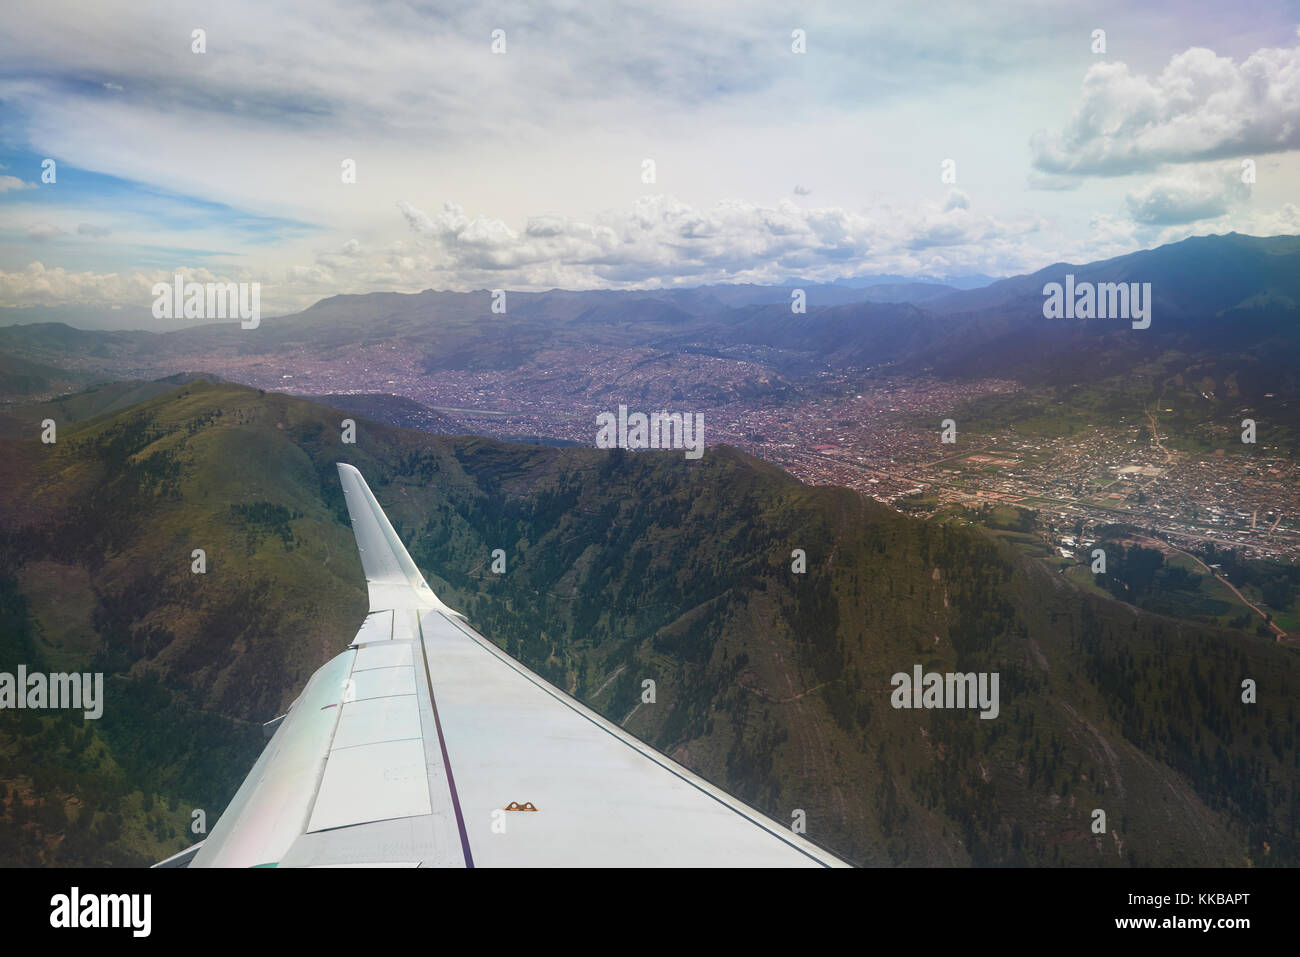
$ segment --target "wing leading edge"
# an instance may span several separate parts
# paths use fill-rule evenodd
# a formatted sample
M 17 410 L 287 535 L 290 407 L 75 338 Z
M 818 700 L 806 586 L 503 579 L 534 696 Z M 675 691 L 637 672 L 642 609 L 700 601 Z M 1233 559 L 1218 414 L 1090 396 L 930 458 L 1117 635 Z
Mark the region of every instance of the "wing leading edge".
M 211 834 L 193 856 L 191 866 L 844 866 L 843 861 L 736 800 L 562 692 L 487 641 L 430 590 L 358 470 L 338 465 L 369 588 L 371 610 L 350 647 L 313 675 Z

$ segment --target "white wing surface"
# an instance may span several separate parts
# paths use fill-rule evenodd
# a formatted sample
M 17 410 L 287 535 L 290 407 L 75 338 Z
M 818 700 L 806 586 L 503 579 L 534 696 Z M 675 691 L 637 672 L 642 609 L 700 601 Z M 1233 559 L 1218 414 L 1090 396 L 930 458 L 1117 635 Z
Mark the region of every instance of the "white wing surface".
M 338 466 L 369 589 L 371 609 L 350 647 L 313 675 L 214 829 L 189 862 L 191 866 L 508 866 L 844 866 L 843 862 L 716 788 L 557 689 L 484 639 L 431 591 L 357 469 Z

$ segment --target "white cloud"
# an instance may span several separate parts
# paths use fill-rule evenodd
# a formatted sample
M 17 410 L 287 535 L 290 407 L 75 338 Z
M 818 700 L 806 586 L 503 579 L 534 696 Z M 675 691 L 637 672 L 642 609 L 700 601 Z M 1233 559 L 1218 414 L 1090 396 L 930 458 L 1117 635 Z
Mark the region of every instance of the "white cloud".
M 1184 224 L 1223 216 L 1250 197 L 1250 189 L 1241 179 L 1241 169 L 1235 164 L 1218 163 L 1214 165 L 1179 168 L 1129 192 L 1126 197 L 1126 205 L 1133 220 L 1144 225 L 1165 226 Z
M 1294 133 L 1294 51 L 1259 49 L 1292 44 L 1293 24 L 1275 10 L 1233 20 L 1100 3 L 1086 9 L 1016 0 L 997 17 L 961 2 L 944 2 L 922 18 L 906 7 L 813 5 L 800 14 L 810 53 L 791 55 L 789 3 L 759 0 L 734 8 L 688 0 L 635 0 L 599 17 L 571 0 L 542 0 L 527 8 L 394 0 L 378 10 L 332 0 L 282 5 L 230 0 L 204 13 L 208 54 L 189 52 L 192 15 L 176 5 L 43 0 L 0 34 L 0 93 L 16 138 L 33 157 L 59 157 L 60 169 L 100 173 L 85 190 L 43 189 L 9 195 L 8 236 L 51 224 L 112 224 L 112 242 L 49 242 L 40 257 L 72 275 L 130 276 L 161 250 L 263 284 L 263 309 L 299 308 L 327 295 L 378 290 L 647 286 L 719 281 L 815 280 L 882 272 L 944 274 L 1021 272 L 1064 258 L 1082 262 L 1141 248 L 1197 209 L 1195 188 L 1179 188 L 1155 158 L 1152 184 L 1094 178 L 1088 165 L 1160 157 L 1159 147 L 1285 140 Z M 1260 178 L 1251 199 L 1205 224 L 1282 231 L 1296 199 L 1296 156 L 1259 156 Z M 1093 66 L 1073 120 L 1090 28 L 1123 13 L 1125 42 L 1110 38 L 1135 66 Z M 1031 169 L 1030 133 L 1043 126 L 1059 130 L 1039 144 L 1046 159 L 1081 156 L 1079 170 Z M 0 243 L 0 268 L 25 277 L 32 246 Z M 934 163 L 959 155 L 962 192 L 944 192 Z M 661 196 L 641 198 L 640 161 L 657 160 Z M 1187 49 L 1208 34 L 1233 60 Z M 490 29 L 507 29 L 509 54 L 490 54 Z M 359 163 L 356 184 L 338 182 L 344 156 Z M 1183 136 L 1192 118 L 1216 136 Z M 32 187 L 0 176 L 0 192 Z M 1124 217 L 1130 191 L 1142 223 Z
M 971 203 L 969 195 L 963 191 L 955 188 L 949 191 L 948 197 L 944 205 L 944 210 L 949 211 L 959 209 L 969 209 Z
M 100 303 L 148 305 L 153 301 L 149 291 L 158 277 L 139 274 L 96 273 L 91 271 L 72 271 L 59 267 L 47 268 L 40 262 L 33 262 L 24 269 L 12 271 L 0 271 L 0 303 L 11 306 L 52 305 L 74 303 Z
M 36 242 L 45 242 L 62 235 L 66 235 L 66 231 L 52 224 L 45 222 L 41 222 L 33 225 L 27 229 L 26 235 L 29 240 Z
M 186 280 L 205 283 L 243 281 L 250 277 L 221 275 L 199 267 L 180 266 L 170 270 L 139 271 L 130 273 L 71 270 L 61 267 L 48 267 L 36 260 L 20 270 L 0 270 L 0 306 L 20 306 L 87 304 L 150 308 L 153 301 L 152 286 L 158 282 L 170 282 L 176 273 L 182 274 Z
M 1211 234 L 1221 234 L 1233 231 L 1258 236 L 1293 235 L 1300 234 L 1300 205 L 1285 202 L 1280 207 L 1266 210 L 1244 210 L 1212 220 L 1206 220 L 1166 227 L 1149 239 L 1148 245 L 1158 245 L 1177 242 L 1192 236 Z
M 403 201 L 398 207 L 423 246 L 414 256 L 440 274 L 457 274 L 473 281 L 585 288 L 627 284 L 728 281 L 779 281 L 794 277 L 831 279 L 852 274 L 910 270 L 930 272 L 943 267 L 997 271 L 1028 265 L 1042 256 L 1025 245 L 1022 238 L 1039 230 L 1041 223 L 1029 217 L 1006 221 L 973 212 L 970 195 L 954 188 L 943 199 L 902 208 L 887 206 L 856 210 L 833 207 L 804 208 L 788 200 L 770 206 L 737 200 L 725 200 L 700 210 L 670 195 L 645 196 L 624 210 L 606 210 L 588 221 L 553 214 L 529 218 L 521 230 L 493 217 L 469 217 L 459 205 L 448 203 L 434 215 Z M 399 262 L 413 258 L 404 250 Z
M 1093 65 L 1084 77 L 1081 99 L 1060 133 L 1037 132 L 1030 141 L 1037 170 L 1051 174 L 1120 175 L 1154 169 L 1165 163 L 1185 163 L 1219 158 L 1270 154 L 1300 148 L 1300 47 L 1259 50 L 1239 64 L 1206 48 L 1194 47 L 1173 57 L 1163 71 L 1155 78 L 1133 74 L 1123 62 L 1104 62 Z

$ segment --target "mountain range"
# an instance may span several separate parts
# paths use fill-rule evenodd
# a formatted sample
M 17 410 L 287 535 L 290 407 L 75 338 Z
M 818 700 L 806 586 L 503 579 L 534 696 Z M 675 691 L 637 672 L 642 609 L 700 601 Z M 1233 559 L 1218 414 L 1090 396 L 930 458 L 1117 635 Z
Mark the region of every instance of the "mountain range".
M 741 394 L 777 397 L 792 386 L 812 388 L 827 370 L 858 369 L 877 375 L 928 375 L 951 380 L 999 376 L 1057 392 L 1082 389 L 1124 394 L 1149 403 L 1170 385 L 1190 402 L 1209 394 L 1232 406 L 1273 397 L 1276 416 L 1292 426 L 1300 413 L 1300 311 L 1300 236 L 1254 237 L 1231 234 L 1196 238 L 1095 263 L 1061 264 L 978 288 L 954 289 L 926 283 L 809 286 L 806 313 L 791 312 L 791 287 L 717 286 L 665 291 L 507 292 L 506 314 L 493 314 L 491 292 L 375 293 L 330 297 L 295 315 L 265 319 L 253 332 L 217 322 L 167 333 L 78 330 L 56 322 L 0 326 L 0 401 L 52 395 L 67 385 L 49 371 L 62 368 L 86 381 L 127 376 L 150 378 L 207 360 L 331 363 L 367 349 L 384 349 L 413 360 L 424 374 L 461 370 L 498 373 L 631 350 L 668 355 L 706 355 L 746 363 L 751 375 Z M 1151 284 L 1152 326 L 1138 331 L 1115 319 L 1048 320 L 1043 316 L 1044 286 L 1071 274 L 1080 282 Z M 707 380 L 699 381 L 700 396 L 711 395 Z

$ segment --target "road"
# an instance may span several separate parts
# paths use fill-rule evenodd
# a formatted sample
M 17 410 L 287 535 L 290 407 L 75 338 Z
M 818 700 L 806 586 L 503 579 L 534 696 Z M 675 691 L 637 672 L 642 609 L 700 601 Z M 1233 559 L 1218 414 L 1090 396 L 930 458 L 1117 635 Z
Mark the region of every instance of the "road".
M 1191 559 L 1199 565 L 1209 574 L 1230 589 L 1242 602 L 1261 616 L 1275 633 L 1278 641 L 1285 640 L 1290 636 L 1274 622 L 1270 620 L 1268 614 L 1248 599 L 1229 581 L 1224 577 L 1218 574 L 1197 556 L 1181 549 L 1167 542 L 1160 540 L 1138 536 L 1133 536 L 1139 540 L 1144 541 L 1159 548 L 1167 548 Z

